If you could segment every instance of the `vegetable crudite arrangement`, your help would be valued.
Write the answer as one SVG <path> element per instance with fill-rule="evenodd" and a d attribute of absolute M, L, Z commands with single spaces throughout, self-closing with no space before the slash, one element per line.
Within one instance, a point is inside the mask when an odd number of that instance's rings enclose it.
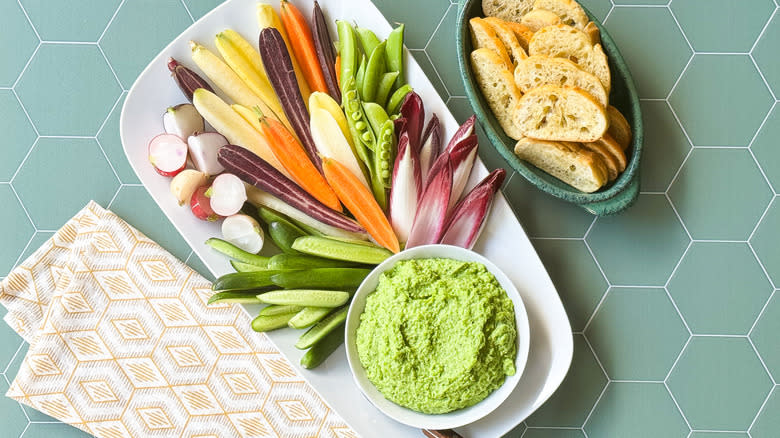
<path fill-rule="evenodd" d="M 499 151 L 515 169 L 539 188 L 557 197 L 580 204 L 595 214 L 616 213 L 629 205 L 638 193 L 637 171 L 643 135 L 637 95 L 629 72 L 613 40 L 575 0 L 468 0 L 460 16 L 459 55 L 467 92 L 488 135 Z"/>
<path fill-rule="evenodd" d="M 404 25 L 397 26 L 383 41 L 372 31 L 343 20 L 335 22 L 339 41 L 334 45 L 325 17 L 317 2 L 308 20 L 293 3 L 283 0 L 278 12 L 268 4 L 258 3 L 256 13 L 260 32 L 256 44 L 232 29 L 219 30 L 214 37 L 216 53 L 197 41 L 191 41 L 191 60 L 169 58 L 167 66 L 187 101 L 164 111 L 164 132 L 148 141 L 149 160 L 161 177 L 170 178 L 170 193 L 200 221 L 221 221 L 221 233 L 205 243 L 229 258 L 235 271 L 215 280 L 210 302 L 264 304 L 251 326 L 260 332 L 285 328 L 304 330 L 294 346 L 305 351 L 300 365 L 314 369 L 343 343 L 343 326 L 353 293 L 375 266 L 402 249 L 441 242 L 470 249 L 475 243 L 506 173 L 498 168 L 473 187 L 466 187 L 479 148 L 472 115 L 450 139 L 444 139 L 437 115 L 426 116 L 423 101 L 404 80 Z M 259 255 L 269 238 L 280 251 L 276 256 Z"/>

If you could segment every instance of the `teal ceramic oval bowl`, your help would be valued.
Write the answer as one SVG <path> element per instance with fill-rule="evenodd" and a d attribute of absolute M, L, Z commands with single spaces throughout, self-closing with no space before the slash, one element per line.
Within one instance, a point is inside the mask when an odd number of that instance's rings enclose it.
<path fill-rule="evenodd" d="M 483 16 L 480 0 L 463 0 L 460 5 L 456 35 L 457 52 L 461 76 L 464 82 L 467 96 L 482 126 L 494 147 L 513 169 L 538 188 L 560 199 L 577 204 L 593 214 L 600 215 L 615 214 L 630 206 L 639 194 L 639 168 L 643 139 L 643 127 L 639 99 L 629 70 L 615 43 L 607 32 L 589 11 L 585 11 L 598 27 L 601 34 L 602 46 L 609 60 L 612 84 L 609 100 L 626 118 L 632 127 L 633 139 L 626 152 L 629 161 L 625 171 L 615 180 L 594 193 L 585 193 L 576 189 L 517 157 L 513 151 L 516 142 L 506 135 L 490 109 L 479 88 L 471 68 L 470 55 L 472 48 L 469 25 L 469 20 L 476 16 Z"/>

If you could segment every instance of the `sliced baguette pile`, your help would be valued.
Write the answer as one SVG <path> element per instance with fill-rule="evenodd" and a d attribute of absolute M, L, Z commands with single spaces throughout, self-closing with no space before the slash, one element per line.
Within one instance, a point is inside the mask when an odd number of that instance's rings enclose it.
<path fill-rule="evenodd" d="M 607 58 L 601 46 L 598 28 L 575 0 L 483 0 L 482 5 L 486 18 L 474 17 L 470 21 L 473 48 L 471 63 L 478 84 L 493 113 L 506 134 L 517 141 L 514 152 L 517 156 L 581 191 L 591 194 L 616 179 L 627 166 L 626 150 L 631 141 L 631 127 L 623 115 L 609 103 L 611 80 Z"/>

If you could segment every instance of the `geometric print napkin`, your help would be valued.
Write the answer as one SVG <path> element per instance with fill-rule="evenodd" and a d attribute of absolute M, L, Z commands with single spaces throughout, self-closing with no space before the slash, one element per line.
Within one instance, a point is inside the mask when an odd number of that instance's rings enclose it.
<path fill-rule="evenodd" d="M 111 212 L 91 202 L 0 283 L 0 303 L 9 310 L 4 320 L 31 345 L 7 396 L 100 438 L 153 437 L 223 438 L 228 437 L 357 437 L 356 433 L 322 399 L 263 333 L 256 333 L 250 329 L 251 318 L 241 306 L 233 304 L 206 305 L 211 292 L 211 283 Z"/>

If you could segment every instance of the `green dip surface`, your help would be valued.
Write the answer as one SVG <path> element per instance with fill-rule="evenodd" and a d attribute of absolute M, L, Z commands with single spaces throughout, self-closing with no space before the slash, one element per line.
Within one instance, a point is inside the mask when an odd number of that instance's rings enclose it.
<path fill-rule="evenodd" d="M 440 258 L 401 260 L 391 269 L 382 273 L 376 290 L 368 296 L 357 330 L 357 351 L 368 378 L 387 399 L 399 405 L 427 414 L 441 414 L 476 404 L 502 385 L 506 376 L 515 375 L 516 342 L 517 336 L 513 303 L 495 278 L 482 264 Z"/>

